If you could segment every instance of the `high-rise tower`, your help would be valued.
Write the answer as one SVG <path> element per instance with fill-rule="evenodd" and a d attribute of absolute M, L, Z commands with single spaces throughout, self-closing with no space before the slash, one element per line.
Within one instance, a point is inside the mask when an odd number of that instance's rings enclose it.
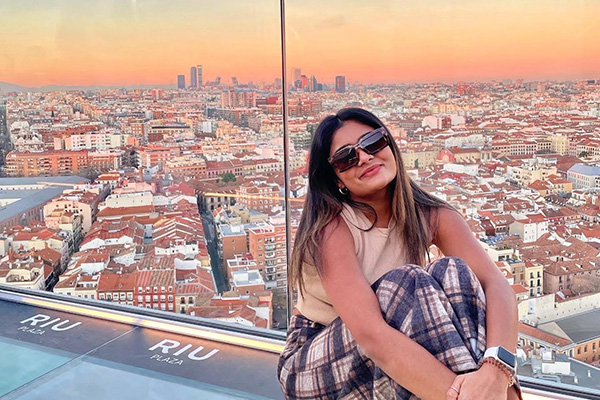
<path fill-rule="evenodd" d="M 200 88 L 203 86 L 203 67 L 202 65 L 198 65 L 196 66 L 197 72 L 197 87 Z"/>
<path fill-rule="evenodd" d="M 190 69 L 190 88 L 197 88 L 197 71 L 196 67 L 192 66 Z"/>
<path fill-rule="evenodd" d="M 335 91 L 339 93 L 344 93 L 346 88 L 345 77 L 346 76 L 336 76 L 335 79 Z"/>
<path fill-rule="evenodd" d="M 302 76 L 300 68 L 292 68 L 292 80 L 291 85 L 298 89 L 302 88 L 301 87 L 301 76 Z"/>
<path fill-rule="evenodd" d="M 177 78 L 177 88 L 180 89 L 184 89 L 186 88 L 185 83 L 185 75 L 178 75 Z"/>

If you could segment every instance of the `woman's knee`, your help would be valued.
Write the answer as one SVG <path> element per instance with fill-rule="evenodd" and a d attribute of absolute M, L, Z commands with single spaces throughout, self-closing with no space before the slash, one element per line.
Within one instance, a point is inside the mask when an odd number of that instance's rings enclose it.
<path fill-rule="evenodd" d="M 390 316 L 390 312 L 395 313 L 400 309 L 407 311 L 414 306 L 415 299 L 419 294 L 419 288 L 430 285 L 437 286 L 432 277 L 421 266 L 410 264 L 405 264 L 387 272 L 376 282 L 372 285 L 380 304 L 381 309 L 386 318 Z"/>
<path fill-rule="evenodd" d="M 398 282 L 404 280 L 408 276 L 414 276 L 418 274 L 426 273 L 423 267 L 417 265 L 411 264 L 406 264 L 397 267 L 385 273 L 378 281 Z"/>
<path fill-rule="evenodd" d="M 461 292 L 465 294 L 470 293 L 481 298 L 483 302 L 485 297 L 480 283 L 476 275 L 463 259 L 456 257 L 444 257 L 430 263 L 426 266 L 426 270 L 432 277 L 442 288 L 446 294 Z"/>
<path fill-rule="evenodd" d="M 435 260 L 427 265 L 424 269 L 439 282 L 444 279 L 442 278 L 449 274 L 456 277 L 459 277 L 467 275 L 476 279 L 472 270 L 462 258 L 449 256 Z"/>

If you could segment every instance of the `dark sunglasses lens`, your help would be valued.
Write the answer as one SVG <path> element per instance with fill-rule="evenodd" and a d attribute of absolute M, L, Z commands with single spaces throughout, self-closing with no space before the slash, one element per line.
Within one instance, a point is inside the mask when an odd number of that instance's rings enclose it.
<path fill-rule="evenodd" d="M 361 146 L 365 151 L 372 155 L 383 149 L 387 145 L 387 141 L 385 137 L 381 131 L 376 131 L 371 135 L 363 139 Z"/>
<path fill-rule="evenodd" d="M 359 159 L 356 156 L 356 150 L 353 148 L 348 148 L 337 152 L 333 155 L 331 164 L 338 170 L 343 171 L 348 169 L 356 165 Z"/>

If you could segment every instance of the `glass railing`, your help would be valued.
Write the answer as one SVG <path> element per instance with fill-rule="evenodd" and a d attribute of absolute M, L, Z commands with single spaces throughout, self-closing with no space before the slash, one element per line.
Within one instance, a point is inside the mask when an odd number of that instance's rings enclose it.
<path fill-rule="evenodd" d="M 59 294 L 65 304 L 85 305 L 156 318 L 213 321 L 226 329 L 260 336 L 258 328 L 270 328 L 280 340 L 294 305 L 287 277 L 287 262 L 306 191 L 308 148 L 319 120 L 345 106 L 365 107 L 379 116 L 391 130 L 410 174 L 421 186 L 460 209 L 488 254 L 509 279 L 519 303 L 519 373 L 531 396 L 537 391 L 593 398 L 599 393 L 600 331 L 595 305 L 599 302 L 598 267 L 598 137 L 600 86 L 595 58 L 598 6 L 584 1 L 556 4 L 489 2 L 485 4 L 397 4 L 385 1 L 363 3 L 263 0 L 215 5 L 157 2 L 49 3 L 31 8 L 25 3 L 0 3 L 0 24 L 6 39 L 0 66 L 0 156 L 2 167 L 0 182 L 0 284 L 18 288 L 34 288 Z"/>
<path fill-rule="evenodd" d="M 38 398 L 43 393 L 51 390 L 65 399 L 76 399 L 84 395 L 91 398 L 161 398 L 168 393 L 172 396 L 209 396 L 213 398 L 275 399 L 283 398 L 274 376 L 279 354 L 285 344 L 285 333 L 149 309 L 117 304 L 107 305 L 97 300 L 70 298 L 41 291 L 33 291 L 0 284 L 0 308 L 5 319 L 0 331 L 0 347 L 5 355 L 0 361 L 0 369 L 12 377 L 8 380 L 0 380 L 0 397 L 8 399 Z M 598 399 L 598 394 L 577 386 L 551 383 L 522 377 L 524 400 L 559 399 Z M 90 387 L 97 388 L 90 393 Z"/>
<path fill-rule="evenodd" d="M 0 348 L 5 356 L 0 359 L 0 397 L 8 399 L 38 398 L 50 390 L 65 399 L 90 398 L 162 398 L 166 396 L 230 399 L 272 399 L 283 398 L 275 376 L 278 357 L 285 340 L 285 334 L 264 329 L 240 326 L 211 320 L 117 304 L 108 306 L 96 300 L 67 298 L 49 293 L 19 289 L 2 285 L 0 289 L 0 307 L 4 320 L 0 333 Z"/>

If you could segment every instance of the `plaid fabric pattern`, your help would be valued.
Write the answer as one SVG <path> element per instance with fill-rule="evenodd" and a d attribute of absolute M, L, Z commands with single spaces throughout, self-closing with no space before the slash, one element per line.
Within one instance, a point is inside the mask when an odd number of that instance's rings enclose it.
<path fill-rule="evenodd" d="M 476 370 L 486 348 L 485 321 L 485 295 L 475 275 L 460 258 L 446 257 L 428 264 L 425 268 L 414 265 L 404 265 L 387 273 L 371 286 L 377 296 L 386 322 L 420 344 L 457 374 Z M 396 383 L 368 358 L 339 317 L 326 327 L 298 314 L 291 319 L 285 348 L 280 357 L 278 373 L 282 389 L 287 399 L 346 399 L 419 399 L 415 395 Z"/>

